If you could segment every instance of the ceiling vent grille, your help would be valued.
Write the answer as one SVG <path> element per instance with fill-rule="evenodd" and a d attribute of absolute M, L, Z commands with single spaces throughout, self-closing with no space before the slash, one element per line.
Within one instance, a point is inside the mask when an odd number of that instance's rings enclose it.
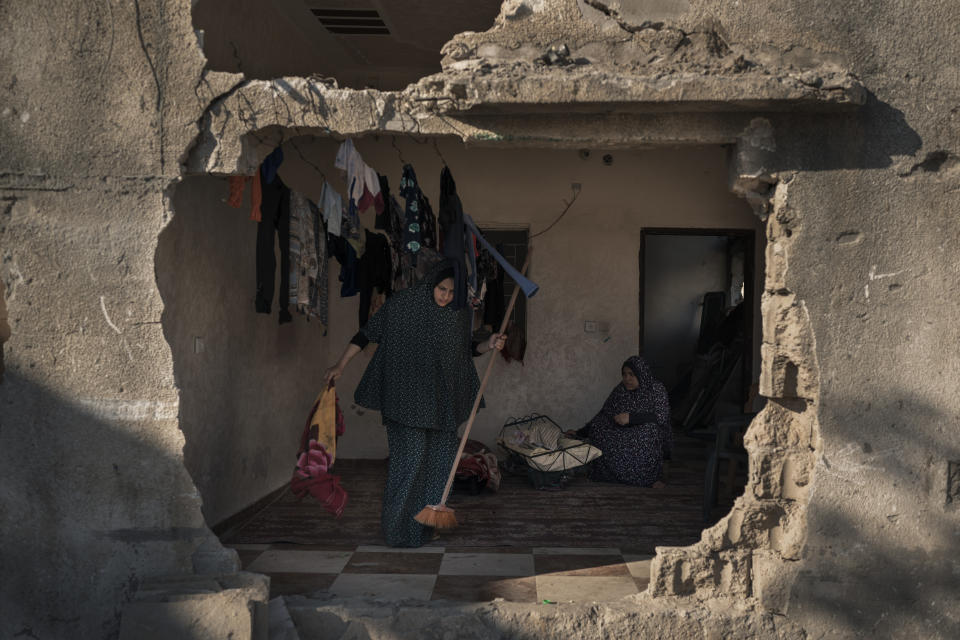
<path fill-rule="evenodd" d="M 390 32 L 377 11 L 373 9 L 321 9 L 315 8 L 310 10 L 321 24 L 325 28 L 332 33 L 346 35 L 390 35 Z"/>

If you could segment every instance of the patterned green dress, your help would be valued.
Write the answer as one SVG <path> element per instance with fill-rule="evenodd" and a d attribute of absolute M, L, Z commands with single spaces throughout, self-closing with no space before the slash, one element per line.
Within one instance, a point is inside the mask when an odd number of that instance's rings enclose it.
<path fill-rule="evenodd" d="M 432 530 L 417 523 L 413 518 L 425 505 L 439 502 L 458 444 L 457 427 L 468 418 L 479 384 L 471 356 L 469 310 L 437 306 L 432 292 L 447 265 L 442 261 L 415 286 L 394 294 L 360 331 L 378 347 L 355 392 L 355 403 L 380 412 L 387 432 L 390 455 L 381 522 L 386 544 L 398 547 L 418 547 L 431 540 Z"/>

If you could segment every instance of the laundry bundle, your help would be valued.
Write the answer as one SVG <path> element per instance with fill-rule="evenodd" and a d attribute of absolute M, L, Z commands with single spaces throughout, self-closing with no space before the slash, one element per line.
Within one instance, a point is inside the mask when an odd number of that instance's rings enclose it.
<path fill-rule="evenodd" d="M 317 500 L 331 513 L 337 517 L 341 516 L 348 500 L 347 492 L 339 485 L 340 478 L 330 473 L 336 454 L 336 438 L 345 431 L 343 414 L 339 406 L 334 386 L 323 390 L 314 403 L 301 438 L 296 467 L 291 480 L 291 489 L 297 498 L 304 498 L 309 494 Z"/>

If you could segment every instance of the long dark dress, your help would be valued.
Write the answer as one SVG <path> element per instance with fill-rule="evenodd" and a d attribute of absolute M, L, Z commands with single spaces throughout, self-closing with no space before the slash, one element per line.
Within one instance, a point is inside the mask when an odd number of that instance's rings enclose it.
<path fill-rule="evenodd" d="M 670 423 L 670 411 L 667 393 L 663 384 L 654 378 L 648 366 L 640 356 L 633 356 L 625 363 L 634 373 L 640 384 L 636 390 L 630 392 L 621 382 L 610 394 L 599 413 L 588 424 L 588 435 L 603 454 L 592 466 L 590 476 L 592 480 L 615 482 L 641 486 L 651 486 L 659 479 L 665 454 L 669 453 L 672 447 L 672 433 Z M 614 416 L 622 413 L 631 414 L 630 424 L 621 427 L 614 420 Z"/>
<path fill-rule="evenodd" d="M 360 331 L 368 340 L 379 345 L 355 392 L 355 402 L 364 407 L 381 411 L 387 432 L 390 455 L 381 522 L 387 545 L 401 547 L 417 547 L 430 540 L 432 530 L 417 523 L 413 518 L 425 505 L 439 503 L 458 443 L 457 429 L 469 416 L 479 383 L 471 357 L 469 310 L 436 305 L 433 290 L 442 272 L 450 264 L 440 263 L 415 286 L 395 293 Z"/>

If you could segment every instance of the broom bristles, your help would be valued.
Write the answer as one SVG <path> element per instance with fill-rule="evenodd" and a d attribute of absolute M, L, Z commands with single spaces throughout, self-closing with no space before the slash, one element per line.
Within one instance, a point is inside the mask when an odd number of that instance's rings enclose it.
<path fill-rule="evenodd" d="M 442 504 L 440 505 L 426 505 L 415 517 L 416 521 L 425 526 L 432 527 L 438 529 L 452 529 L 458 526 L 454 510 Z"/>

